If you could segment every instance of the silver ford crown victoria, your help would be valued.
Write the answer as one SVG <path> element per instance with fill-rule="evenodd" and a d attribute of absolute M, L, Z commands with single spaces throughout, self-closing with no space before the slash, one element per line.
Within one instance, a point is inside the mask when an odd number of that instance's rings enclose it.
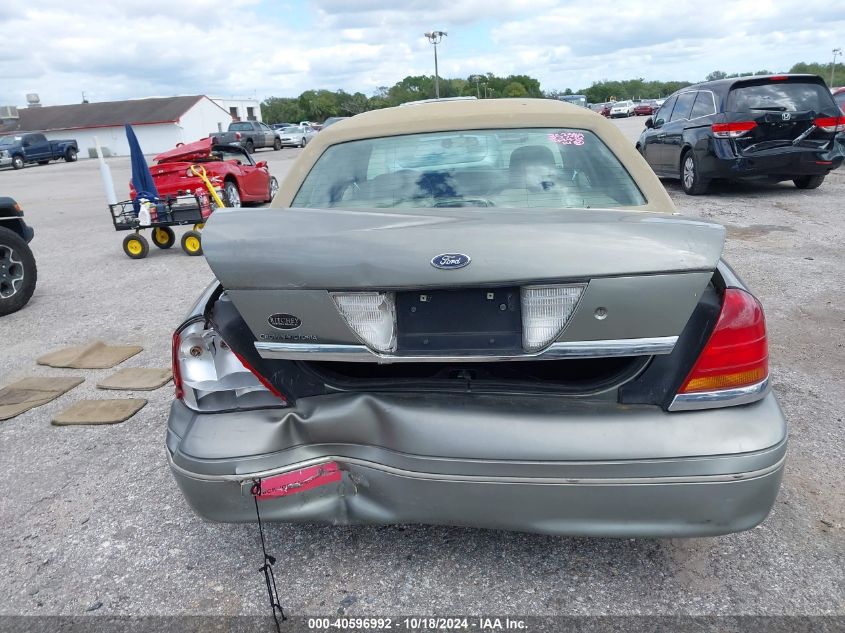
<path fill-rule="evenodd" d="M 785 419 L 769 386 L 766 328 L 761 305 L 721 257 L 725 232 L 719 224 L 681 217 L 653 172 L 613 125 L 588 110 L 550 100 L 502 100 L 427 103 L 360 114 L 319 133 L 297 159 L 270 208 L 217 210 L 202 233 L 205 256 L 218 281 L 206 290 L 172 338 L 176 397 L 170 413 L 166 443 L 174 477 L 195 512 L 211 521 L 255 521 L 257 503 L 265 520 L 338 524 L 428 523 L 572 535 L 639 537 L 718 535 L 752 528 L 768 515 L 780 486 L 787 443 Z"/>

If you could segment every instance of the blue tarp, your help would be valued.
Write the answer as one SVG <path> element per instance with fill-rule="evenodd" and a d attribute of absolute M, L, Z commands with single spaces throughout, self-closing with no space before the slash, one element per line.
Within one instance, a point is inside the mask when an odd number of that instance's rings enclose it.
<path fill-rule="evenodd" d="M 159 195 L 138 140 L 132 127 L 130 124 L 126 124 L 125 129 L 130 151 L 132 174 L 132 182 L 136 192 L 135 206 L 136 212 L 138 209 L 138 201 L 141 197 L 156 203 L 159 199 Z"/>

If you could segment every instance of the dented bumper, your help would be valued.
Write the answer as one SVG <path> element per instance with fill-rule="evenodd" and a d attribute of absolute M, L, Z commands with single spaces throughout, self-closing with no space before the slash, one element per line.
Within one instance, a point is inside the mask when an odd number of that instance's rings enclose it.
<path fill-rule="evenodd" d="M 172 472 L 190 505 L 205 519 L 230 522 L 254 521 L 253 487 L 256 479 L 265 485 L 260 501 L 263 520 L 340 524 L 422 523 L 465 526 L 568 535 L 639 537 L 716 535 L 743 530 L 762 522 L 772 507 L 781 481 L 786 448 L 786 425 L 774 395 L 748 406 L 668 414 L 655 407 L 622 407 L 614 403 L 586 403 L 582 409 L 569 405 L 564 415 L 556 397 L 337 394 L 299 400 L 296 408 L 212 414 L 194 412 L 177 401 L 171 407 L 167 443 Z"/>

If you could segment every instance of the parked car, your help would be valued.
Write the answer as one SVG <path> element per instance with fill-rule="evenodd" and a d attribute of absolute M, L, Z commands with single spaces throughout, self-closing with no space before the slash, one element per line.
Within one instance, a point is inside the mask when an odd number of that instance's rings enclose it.
<path fill-rule="evenodd" d="M 279 139 L 281 147 L 305 147 L 310 140 L 316 135 L 316 131 L 309 126 L 292 126 L 280 130 L 279 135 Z"/>
<path fill-rule="evenodd" d="M 0 316 L 18 311 L 28 303 L 35 289 L 37 281 L 37 268 L 34 256 L 28 244 L 34 238 L 34 230 L 24 222 L 24 213 L 17 202 L 9 197 L 0 197 Z"/>
<path fill-rule="evenodd" d="M 336 123 L 349 118 L 351 118 L 347 116 L 339 116 L 335 117 L 330 117 L 325 120 L 322 126 L 322 130 Z"/>
<path fill-rule="evenodd" d="M 635 105 L 633 101 L 628 100 L 624 101 L 620 101 L 613 103 L 610 109 L 610 118 L 629 117 L 634 115 L 634 111 Z"/>
<path fill-rule="evenodd" d="M 639 537 L 714 535 L 752 528 L 770 512 L 782 477 L 787 437 L 785 420 L 769 385 L 763 309 L 721 257 L 726 230 L 714 222 L 680 217 L 660 182 L 617 127 L 594 114 L 547 98 L 430 102 L 363 113 L 318 135 L 289 171 L 270 209 L 216 210 L 203 231 L 203 248 L 215 278 L 172 337 L 176 399 L 170 409 L 166 445 L 174 477 L 195 512 L 214 521 L 255 521 L 257 504 L 263 520 L 341 524 L 429 523 L 576 535 Z"/>
<path fill-rule="evenodd" d="M 263 161 L 256 163 L 246 149 L 238 146 L 213 144 L 211 137 L 183 145 L 154 157 L 156 164 L 149 168 L 161 197 L 184 195 L 206 189 L 205 183 L 191 169 L 192 165 L 200 166 L 206 170 L 207 178 L 222 189 L 224 203 L 230 207 L 239 207 L 245 203 L 266 203 L 272 200 L 278 189 L 278 180 L 270 175 L 267 163 Z M 130 195 L 133 200 L 136 193 L 130 179 Z"/>
<path fill-rule="evenodd" d="M 680 179 L 685 192 L 692 195 L 705 193 L 712 178 L 762 178 L 774 181 L 792 180 L 797 188 L 812 189 L 820 186 L 828 173 L 841 165 L 845 154 L 845 120 L 820 76 L 796 75 L 757 76 L 713 81 L 687 87 L 670 96 L 656 114 L 645 122 L 646 127 L 636 146 L 658 176 Z"/>
<path fill-rule="evenodd" d="M 656 102 L 653 100 L 643 100 L 636 104 L 634 108 L 634 114 L 638 116 L 652 115 L 656 109 Z"/>
<path fill-rule="evenodd" d="M 286 127 L 289 127 L 295 124 L 286 122 L 282 122 L 280 123 L 274 123 L 269 126 L 273 129 L 277 131 L 277 132 Z"/>
<path fill-rule="evenodd" d="M 610 116 L 611 108 L 613 105 L 613 103 L 604 103 L 599 111 L 599 114 L 607 118 L 611 117 Z"/>
<path fill-rule="evenodd" d="M 215 144 L 238 144 L 251 153 L 260 148 L 272 148 L 277 151 L 281 148 L 276 131 L 262 122 L 252 121 L 238 121 L 230 123 L 226 133 L 213 132 L 208 136 L 213 138 Z"/>
<path fill-rule="evenodd" d="M 845 87 L 843 87 L 838 89 L 833 93 L 834 99 L 844 114 L 845 112 Z"/>
<path fill-rule="evenodd" d="M 37 163 L 43 165 L 53 160 L 63 159 L 67 162 L 73 162 L 77 160 L 78 154 L 77 140 L 49 140 L 41 133 L 25 133 L 0 137 L 0 167 L 11 165 L 15 169 L 22 169 L 26 163 Z"/>

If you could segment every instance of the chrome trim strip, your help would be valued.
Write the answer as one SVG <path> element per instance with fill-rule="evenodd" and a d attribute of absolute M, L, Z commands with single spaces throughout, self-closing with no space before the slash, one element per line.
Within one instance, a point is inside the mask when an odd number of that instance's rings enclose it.
<path fill-rule="evenodd" d="M 738 388 L 714 391 L 683 394 L 677 394 L 668 409 L 670 411 L 684 411 L 716 408 L 746 404 L 760 400 L 770 392 L 770 382 L 768 377 L 762 381 L 753 385 Z"/>
<path fill-rule="evenodd" d="M 264 471 L 229 475 L 209 475 L 194 473 L 177 465 L 174 461 L 172 454 L 167 451 L 168 462 L 172 470 L 186 477 L 201 481 L 239 483 L 247 493 L 255 479 L 260 479 L 295 471 L 329 462 L 336 462 L 375 469 L 398 476 L 414 479 L 448 481 L 461 481 L 483 483 L 518 483 L 541 485 L 638 485 L 730 482 L 753 479 L 769 475 L 783 467 L 786 457 L 782 456 L 776 463 L 754 471 L 709 475 L 649 477 L 575 478 L 525 477 L 447 474 L 418 472 L 406 470 L 367 460 L 334 455 L 328 455 Z"/>
<path fill-rule="evenodd" d="M 352 362 L 375 362 L 383 364 L 417 362 L 484 362 L 534 360 L 654 355 L 671 353 L 677 341 L 678 336 L 589 341 L 557 342 L 542 350 L 536 352 L 517 354 L 484 354 L 455 356 L 445 355 L 399 355 L 378 353 L 363 345 L 348 344 L 291 343 L 257 341 L 254 346 L 262 358 L 269 359 L 331 361 Z"/>

